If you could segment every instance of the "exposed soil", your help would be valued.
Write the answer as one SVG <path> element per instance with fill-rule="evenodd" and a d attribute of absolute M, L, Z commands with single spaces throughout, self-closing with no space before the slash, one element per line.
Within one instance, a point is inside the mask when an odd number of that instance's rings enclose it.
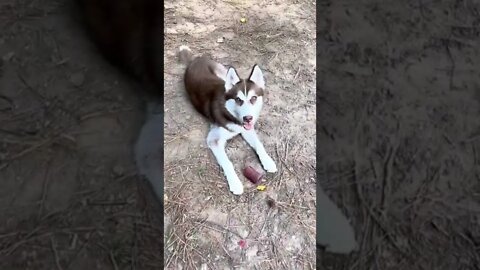
<path fill-rule="evenodd" d="M 351 219 L 355 227 L 360 250 L 347 257 L 338 257 L 324 253 L 319 255 L 321 269 L 480 269 L 479 247 L 480 241 L 480 194 L 478 152 L 480 145 L 478 131 L 480 60 L 479 20 L 480 3 L 473 1 L 322 1 L 319 7 L 319 97 L 317 105 L 319 126 L 318 154 L 319 182 Z"/>
<path fill-rule="evenodd" d="M 480 93 L 477 81 L 480 77 L 479 4 L 474 1 L 321 1 L 319 19 L 318 155 L 315 162 L 315 3 L 303 1 L 170 1 L 165 4 L 165 176 L 165 212 L 167 224 L 165 260 L 168 269 L 315 269 L 314 253 L 316 164 L 319 170 L 318 182 L 348 216 L 354 226 L 360 249 L 347 257 L 320 251 L 318 268 L 324 269 L 479 269 L 480 188 L 478 176 L 478 111 Z M 71 16 L 62 0 L 3 0 L 0 7 L 0 269 L 160 269 L 161 230 L 158 226 L 161 215 L 148 185 L 138 176 L 133 162 L 132 145 L 144 119 L 134 84 L 126 80 L 100 56 Z M 246 186 L 246 193 L 239 197 L 230 194 L 224 177 L 205 143 L 208 125 L 187 102 L 181 81 L 184 67 L 177 62 L 176 51 L 181 44 L 188 45 L 196 54 L 208 53 L 221 63 L 235 65 L 244 77 L 254 63 L 259 63 L 267 76 L 267 99 L 258 128 L 259 135 L 280 171 L 266 176 L 267 191 L 259 192 L 241 176 Z M 261 168 L 257 157 L 241 138 L 228 143 L 227 151 L 239 174 L 246 163 Z M 266 202 L 270 198 L 276 203 L 273 208 Z"/>
<path fill-rule="evenodd" d="M 314 2 L 170 1 L 165 4 L 165 110 L 165 192 L 168 197 L 165 204 L 167 226 L 165 257 L 166 269 L 315 269 L 315 48 L 315 6 Z M 0 217 L 0 269 L 160 269 L 162 228 L 158 226 L 161 216 L 149 186 L 138 176 L 133 160 L 132 146 L 144 119 L 134 84 L 127 80 L 100 56 L 70 13 L 65 1 L 45 0 L 8 0 L 0 2 L 0 52 L 1 60 L 0 91 Z M 279 172 L 266 177 L 267 191 L 259 192 L 242 177 L 247 188 L 241 198 L 230 194 L 222 173 L 205 144 L 208 125 L 191 107 L 186 99 L 181 79 L 184 67 L 176 62 L 176 49 L 184 43 L 196 53 L 209 53 L 220 62 L 236 66 L 242 76 L 246 76 L 254 63 L 258 63 L 265 73 L 267 82 L 267 99 L 258 128 L 260 137 L 279 168 Z M 242 139 L 235 139 L 228 146 L 228 152 L 239 173 L 246 163 L 260 168 L 259 160 Z M 265 200 L 270 197 L 276 202 L 272 209 Z M 244 249 L 237 243 L 245 239 Z"/>
<path fill-rule="evenodd" d="M 158 224 L 161 217 L 156 203 L 148 187 L 137 174 L 133 161 L 132 146 L 144 118 L 135 89 L 136 85 L 126 79 L 100 56 L 72 14 L 70 1 L 40 0 L 7 1 L 0 2 L 0 55 L 1 59 L 0 94 L 0 230 L 0 269 L 160 269 L 162 228 Z"/>
<path fill-rule="evenodd" d="M 311 1 L 197 1 L 166 1 L 165 6 L 165 127 L 165 216 L 170 223 L 166 231 L 166 269 L 273 269 L 315 269 L 315 263 L 315 95 L 315 3 Z M 185 67 L 178 63 L 177 54 L 180 45 L 188 45 L 195 54 L 209 54 L 218 62 L 236 67 L 241 77 L 247 76 L 255 63 L 259 64 L 265 75 L 267 96 L 257 131 L 268 152 L 276 162 L 279 172 L 267 175 L 265 179 L 266 191 L 261 192 L 242 175 L 243 168 L 249 164 L 261 170 L 261 165 L 254 151 L 239 137 L 227 143 L 227 152 L 245 186 L 245 193 L 238 197 L 230 193 L 224 175 L 207 146 L 206 141 L 209 125 L 191 106 L 185 94 L 182 77 Z M 276 203 L 272 209 L 268 204 L 269 198 Z M 238 243 L 245 240 L 245 248 Z"/>

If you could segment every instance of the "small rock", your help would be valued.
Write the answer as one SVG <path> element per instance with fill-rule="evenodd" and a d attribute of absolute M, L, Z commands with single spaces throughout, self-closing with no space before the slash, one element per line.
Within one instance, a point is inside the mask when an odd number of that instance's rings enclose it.
<path fill-rule="evenodd" d="M 75 86 L 79 86 L 83 85 L 84 81 L 85 81 L 85 77 L 83 73 L 82 72 L 78 72 L 71 75 L 70 78 L 71 83 L 75 85 Z"/>
<path fill-rule="evenodd" d="M 217 39 L 217 43 L 223 43 L 224 42 L 224 38 L 222 37 L 221 37 Z"/>

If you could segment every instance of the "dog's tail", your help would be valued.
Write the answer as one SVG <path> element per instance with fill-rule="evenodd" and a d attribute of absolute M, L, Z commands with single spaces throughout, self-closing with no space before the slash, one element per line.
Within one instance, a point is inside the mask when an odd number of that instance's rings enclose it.
<path fill-rule="evenodd" d="M 179 47 L 179 58 L 180 62 L 181 62 L 188 65 L 195 57 L 191 50 L 188 46 L 183 45 Z"/>

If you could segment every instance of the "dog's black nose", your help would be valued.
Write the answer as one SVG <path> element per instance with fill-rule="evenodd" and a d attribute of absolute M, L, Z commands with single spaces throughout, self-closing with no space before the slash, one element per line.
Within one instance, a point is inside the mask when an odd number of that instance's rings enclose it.
<path fill-rule="evenodd" d="M 248 122 L 247 123 L 252 121 L 253 120 L 253 116 L 244 116 L 243 118 L 244 122 Z"/>

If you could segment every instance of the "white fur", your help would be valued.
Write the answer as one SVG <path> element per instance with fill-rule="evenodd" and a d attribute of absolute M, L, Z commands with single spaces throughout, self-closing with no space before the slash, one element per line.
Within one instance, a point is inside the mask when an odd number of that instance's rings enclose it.
<path fill-rule="evenodd" d="M 231 192 L 236 195 L 241 195 L 244 191 L 242 183 L 236 173 L 233 165 L 227 155 L 225 150 L 226 142 L 240 133 L 245 140 L 256 152 L 264 169 L 268 172 L 273 173 L 277 171 L 276 165 L 273 159 L 267 153 L 262 143 L 259 139 L 254 129 L 246 130 L 240 126 L 232 124 L 228 124 L 227 127 L 233 131 L 230 131 L 222 127 L 212 125 L 207 137 L 207 144 L 211 150 L 222 169 L 225 175 Z"/>
<path fill-rule="evenodd" d="M 242 126 L 231 124 L 226 125 L 230 130 L 214 125 L 212 125 L 207 137 L 207 144 L 211 150 L 222 169 L 225 175 L 231 192 L 236 195 L 241 195 L 244 190 L 243 185 L 236 173 L 233 165 L 226 154 L 225 147 L 228 140 L 240 134 L 244 139 L 255 151 L 258 156 L 263 167 L 268 172 L 274 173 L 278 170 L 273 159 L 267 153 L 254 128 L 247 130 Z M 258 118 L 263 105 L 263 98 L 259 95 L 253 105 L 249 100 L 255 95 L 255 91 L 247 91 L 247 96 L 240 90 L 237 97 L 244 101 L 240 107 L 234 100 L 228 100 L 225 105 L 228 111 L 242 122 L 244 116 L 252 116 L 254 124 Z M 227 72 L 225 80 L 225 87 L 227 91 L 240 81 L 239 77 L 234 69 L 230 68 Z M 258 66 L 255 66 L 250 79 L 261 87 L 265 86 L 262 72 Z"/>
<path fill-rule="evenodd" d="M 241 107 L 235 101 L 230 99 L 226 103 L 226 107 L 229 112 L 238 119 L 243 122 L 243 116 L 252 116 L 254 125 L 256 123 L 259 117 L 261 110 L 263 106 L 263 97 L 258 95 L 256 102 L 253 104 L 251 104 L 250 99 L 255 95 L 255 91 L 249 91 L 246 97 L 243 92 L 239 92 L 237 97 L 244 101 Z"/>
<path fill-rule="evenodd" d="M 236 71 L 234 68 L 230 67 L 227 72 L 227 74 L 225 80 L 225 91 L 226 91 L 230 90 L 233 86 L 239 82 L 240 80 Z"/>
<path fill-rule="evenodd" d="M 272 158 L 269 156 L 264 147 L 262 143 L 259 139 L 254 129 L 250 129 L 252 130 L 244 130 L 240 133 L 245 140 L 256 152 L 259 157 L 261 163 L 266 171 L 269 172 L 273 173 L 277 171 L 276 165 Z"/>
<path fill-rule="evenodd" d="M 182 45 L 179 47 L 179 51 L 183 51 L 186 50 L 191 51 L 191 50 L 188 46 L 184 45 Z"/>

